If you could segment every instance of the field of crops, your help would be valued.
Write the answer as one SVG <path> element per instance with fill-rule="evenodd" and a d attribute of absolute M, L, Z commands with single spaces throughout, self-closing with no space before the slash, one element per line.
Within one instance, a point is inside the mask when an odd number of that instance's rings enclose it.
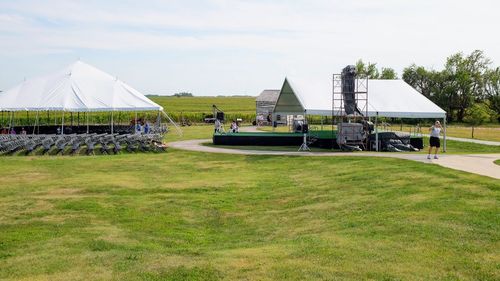
<path fill-rule="evenodd" d="M 213 112 L 212 105 L 216 105 L 220 109 L 224 111 L 228 120 L 240 118 L 246 123 L 251 123 L 255 118 L 255 97 L 184 97 L 162 96 L 150 96 L 151 100 L 161 105 L 164 109 L 175 121 L 180 123 L 182 117 L 192 123 L 201 123 L 205 117 Z M 39 112 L 39 115 L 35 112 L 15 112 L 12 116 L 10 112 L 0 112 L 0 127 L 9 127 L 9 123 L 15 126 L 25 126 L 30 127 L 37 123 L 41 125 L 54 125 L 61 124 L 63 119 L 62 112 Z M 73 125 L 84 124 L 87 122 L 85 113 L 68 113 L 64 113 L 64 122 L 66 126 Z M 111 112 L 95 112 L 89 114 L 89 124 L 109 124 L 111 120 Z M 135 118 L 135 112 L 114 112 L 114 124 L 128 124 L 131 120 Z M 156 120 L 157 112 L 137 112 L 138 118 L 149 120 Z"/>
<path fill-rule="evenodd" d="M 206 115 L 209 115 L 213 113 L 212 105 L 216 105 L 220 109 L 226 113 L 227 119 L 231 119 L 242 118 L 246 122 L 252 122 L 255 118 L 255 97 L 184 97 L 162 96 L 151 96 L 150 98 L 155 102 L 163 106 L 166 112 L 175 120 L 179 121 L 182 116 L 194 123 L 201 122 Z"/>

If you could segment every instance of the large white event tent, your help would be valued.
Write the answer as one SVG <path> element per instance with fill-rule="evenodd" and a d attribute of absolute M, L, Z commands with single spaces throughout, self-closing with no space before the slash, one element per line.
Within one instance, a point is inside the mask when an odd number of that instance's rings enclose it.
<path fill-rule="evenodd" d="M 87 112 L 142 111 L 154 111 L 163 112 L 163 108 L 149 99 L 141 93 L 117 78 L 88 64 L 81 61 L 77 61 L 72 64 L 56 72 L 24 81 L 18 85 L 0 94 L 0 111 L 37 111 Z"/>
<path fill-rule="evenodd" d="M 368 82 L 368 108 L 368 116 L 376 118 L 381 117 L 406 118 L 430 118 L 443 119 L 444 126 L 446 126 L 446 112 L 402 80 L 378 80 L 370 79 Z M 273 119 L 278 115 L 309 115 L 332 116 L 333 98 L 333 80 L 328 78 L 321 80 L 314 80 L 300 79 L 293 77 L 287 77 L 284 82 L 273 113 Z M 443 149 L 446 150 L 446 130 L 444 130 L 444 142 Z M 360 108 L 365 108 L 362 100 L 358 106 Z"/>

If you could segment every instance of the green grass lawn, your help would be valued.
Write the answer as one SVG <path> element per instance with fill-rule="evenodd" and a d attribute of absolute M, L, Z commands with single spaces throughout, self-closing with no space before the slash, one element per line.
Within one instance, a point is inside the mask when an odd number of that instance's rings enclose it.
<path fill-rule="evenodd" d="M 477 144 L 476 143 L 464 142 L 449 140 L 447 140 L 447 154 L 461 154 L 484 153 L 500 153 L 500 146 L 496 146 Z M 428 153 L 429 138 L 424 136 L 424 143 L 426 147 L 420 152 L 424 153 Z M 441 141 L 441 146 L 443 146 L 443 141 Z"/>
<path fill-rule="evenodd" d="M 299 146 L 243 146 L 221 145 L 214 145 L 214 144 L 210 142 L 211 143 L 203 143 L 202 145 L 213 147 L 230 149 L 251 150 L 275 151 L 279 151 L 294 152 L 298 151 Z M 329 149 L 313 147 L 310 147 L 311 152 L 331 152 L 335 150 Z"/>
<path fill-rule="evenodd" d="M 196 139 L 211 139 L 213 135 L 214 129 L 214 125 L 213 124 L 209 125 L 204 125 L 190 126 L 180 127 L 182 131 L 182 135 L 179 135 L 174 128 L 170 128 L 171 131 L 166 135 L 165 140 L 167 142 L 179 141 L 183 140 Z"/>
<path fill-rule="evenodd" d="M 500 124 L 487 124 L 474 129 L 474 139 L 492 141 L 496 141 L 500 142 Z M 447 125 L 447 136 L 463 138 L 472 138 L 472 130 L 470 126 L 469 127 L 463 124 L 459 124 L 457 125 Z M 409 132 L 415 130 L 414 126 L 407 125 L 403 125 L 403 131 Z M 429 132 L 427 128 L 431 125 L 421 128 L 423 134 L 428 135 Z M 400 130 L 402 126 L 395 124 L 390 128 L 393 130 Z"/>
<path fill-rule="evenodd" d="M 497 160 L 493 162 L 496 163 L 494 164 L 500 165 L 500 159 Z"/>
<path fill-rule="evenodd" d="M 497 124 L 489 124 L 475 129 L 474 135 L 474 139 L 482 140 L 495 141 L 500 141 L 500 126 Z M 447 128 L 447 136 L 465 138 L 471 138 L 471 128 L 460 125 L 448 125 Z M 385 128 L 388 130 L 410 132 L 415 132 L 415 126 L 407 125 L 400 126 L 396 124 Z M 280 126 L 274 129 L 274 130 L 280 132 L 289 132 L 289 126 Z M 273 131 L 272 127 L 269 126 L 259 127 L 259 130 L 266 131 Z M 423 134 L 424 135 L 428 135 L 428 128 L 426 127 L 421 129 Z M 309 126 L 313 129 L 318 129 L 318 130 L 322 127 L 318 124 Z M 324 129 L 328 129 L 332 126 L 324 125 Z"/>
<path fill-rule="evenodd" d="M 500 226 L 498 202 L 500 185 L 499 181 L 432 165 L 395 159 L 278 157 L 208 154 L 173 150 L 163 154 L 131 154 L 91 157 L 0 157 L 0 166 L 0 279 L 49 280 L 323 280 L 345 280 L 498 280 Z"/>
<path fill-rule="evenodd" d="M 460 154 L 483 153 L 500 153 L 500 146 L 493 146 L 447 140 L 447 154 Z M 182 137 L 176 134 L 176 133 L 173 129 L 166 137 L 166 141 L 169 142 L 190 139 L 211 139 L 213 132 L 213 125 L 207 125 L 205 126 L 190 126 L 182 127 L 183 135 Z M 230 146 L 217 146 L 220 147 L 244 149 L 271 150 L 291 151 L 295 151 L 299 148 L 291 147 L 279 147 L 257 146 L 240 146 L 236 147 Z M 426 147 L 418 153 L 427 153 L 428 145 L 429 141 L 427 137 L 424 137 L 424 143 Z M 332 150 L 322 149 L 316 149 L 313 151 L 326 151 L 330 152 Z M 280 126 L 278 132 L 282 132 L 287 131 Z"/>
<path fill-rule="evenodd" d="M 462 154 L 485 153 L 500 153 L 500 146 L 490 146 L 478 144 L 471 143 L 467 143 L 455 141 L 447 141 L 447 150 L 446 154 Z M 223 148 L 250 150 L 278 151 L 297 151 L 299 146 L 242 146 L 220 145 L 214 145 L 211 143 L 204 144 L 204 145 Z M 417 152 L 406 152 L 409 153 L 417 153 L 424 154 L 428 153 L 428 138 L 423 138 L 426 146 L 425 148 Z M 311 147 L 311 151 L 316 152 L 324 152 L 341 151 L 339 150 L 335 150 L 319 148 Z M 392 153 L 400 153 L 398 152 L 384 152 L 389 154 Z"/>

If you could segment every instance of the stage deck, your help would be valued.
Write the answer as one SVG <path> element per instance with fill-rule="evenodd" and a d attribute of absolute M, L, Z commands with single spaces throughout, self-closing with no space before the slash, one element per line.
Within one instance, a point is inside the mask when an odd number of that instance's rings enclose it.
<path fill-rule="evenodd" d="M 243 132 L 239 133 L 217 133 L 213 135 L 213 144 L 218 145 L 251 146 L 300 146 L 303 142 L 303 133 L 281 132 Z M 336 141 L 336 130 L 330 131 L 309 131 L 309 139 L 312 143 L 309 145 L 312 147 L 329 148 L 339 149 L 338 145 Z M 411 136 L 410 141 L 411 145 L 419 149 L 423 149 L 423 141 L 422 137 Z"/>
<path fill-rule="evenodd" d="M 300 146 L 303 141 L 303 133 L 283 132 L 241 132 L 239 133 L 215 133 L 213 136 L 213 143 L 216 145 L 245 145 L 268 146 Z M 316 139 L 311 145 L 315 147 L 332 148 L 332 146 L 336 149 L 336 131 L 328 131 L 309 131 L 309 137 Z"/>

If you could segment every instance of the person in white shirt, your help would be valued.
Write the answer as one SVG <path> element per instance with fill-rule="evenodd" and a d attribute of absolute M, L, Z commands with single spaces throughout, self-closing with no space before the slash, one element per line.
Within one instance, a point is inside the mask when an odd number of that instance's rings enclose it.
<path fill-rule="evenodd" d="M 440 147 L 440 141 L 439 137 L 442 129 L 442 127 L 439 121 L 436 121 L 434 125 L 429 128 L 430 134 L 430 141 L 429 150 L 428 154 L 427 159 L 431 159 L 431 153 L 433 146 L 435 149 L 434 159 L 438 159 L 438 158 L 437 154 Z"/>
<path fill-rule="evenodd" d="M 219 119 L 217 119 L 216 118 L 215 123 L 214 133 L 220 133 L 222 124 L 221 123 Z"/>
<path fill-rule="evenodd" d="M 238 133 L 239 129 L 239 128 L 236 121 L 234 119 L 231 125 L 231 132 L 236 133 Z"/>

